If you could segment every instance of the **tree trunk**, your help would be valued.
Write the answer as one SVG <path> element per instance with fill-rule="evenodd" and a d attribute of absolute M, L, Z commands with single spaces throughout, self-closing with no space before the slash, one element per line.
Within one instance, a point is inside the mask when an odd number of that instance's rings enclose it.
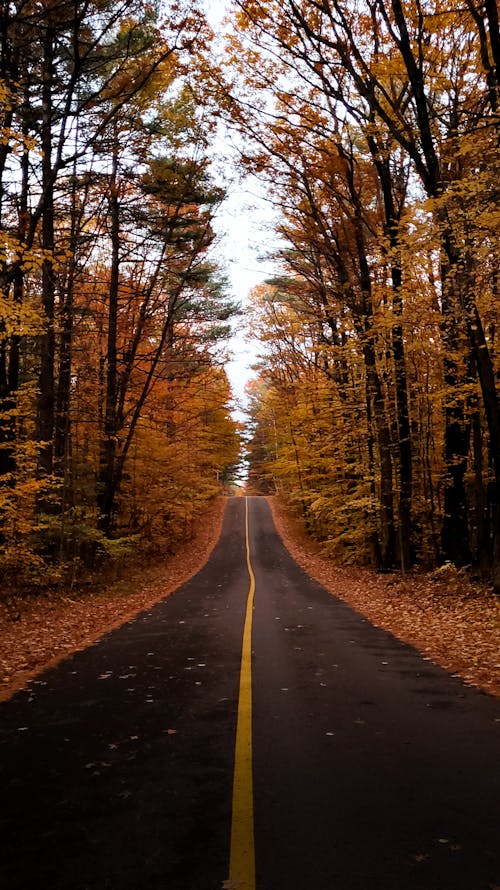
<path fill-rule="evenodd" d="M 444 557 L 458 566 L 468 565 L 472 559 L 469 540 L 467 499 L 465 481 L 468 460 L 470 436 L 470 425 L 465 415 L 464 397 L 460 393 L 460 386 L 465 382 L 463 373 L 453 356 L 459 354 L 464 345 L 459 339 L 460 318 L 452 314 L 449 305 L 443 313 L 442 333 L 445 352 L 444 359 L 444 380 L 446 389 L 444 458 L 445 456 L 444 512 L 441 536 L 441 543 Z"/>
<path fill-rule="evenodd" d="M 400 565 L 403 572 L 409 567 L 411 560 L 411 547 L 410 542 L 412 526 L 411 518 L 412 498 L 412 449 L 404 337 L 401 319 L 403 307 L 402 300 L 402 271 L 399 259 L 400 250 L 399 237 L 399 215 L 396 209 L 389 159 L 384 158 L 372 136 L 368 136 L 368 143 L 377 171 L 382 190 L 385 218 L 385 230 L 389 240 L 391 260 L 392 305 L 394 315 L 399 321 L 392 326 L 392 350 L 394 362 L 394 379 L 397 415 L 399 466 L 398 540 Z"/>
<path fill-rule="evenodd" d="M 111 251 L 111 261 L 108 312 L 108 326 L 106 360 L 106 387 L 104 407 L 104 426 L 100 444 L 97 501 L 99 512 L 99 528 L 109 535 L 112 527 L 116 492 L 116 477 L 115 468 L 117 446 L 117 335 L 119 297 L 120 243 L 120 218 L 118 168 L 118 136 L 115 128 L 113 151 L 113 166 L 111 174 L 109 204 Z"/>
<path fill-rule="evenodd" d="M 348 162 L 348 180 L 355 211 L 353 219 L 355 240 L 359 267 L 359 280 L 361 295 L 360 311 L 357 322 L 358 333 L 360 337 L 365 364 L 368 392 L 372 403 L 378 451 L 380 474 L 380 549 L 381 557 L 380 568 L 385 571 L 394 565 L 396 535 L 395 537 L 393 487 L 393 474 L 390 431 L 386 413 L 383 392 L 377 367 L 374 340 L 371 279 L 363 232 L 363 217 L 360 197 L 355 187 L 351 160 L 347 158 Z"/>
<path fill-rule="evenodd" d="M 55 286 L 53 261 L 54 241 L 54 209 L 52 155 L 52 92 L 54 37 L 53 27 L 47 25 L 43 41 L 42 84 L 42 186 L 43 193 L 42 235 L 42 245 L 45 255 L 42 267 L 42 301 L 45 329 L 39 339 L 40 359 L 37 406 L 37 438 L 40 448 L 38 460 L 38 470 L 40 475 L 51 475 L 53 468 L 53 449 L 55 394 L 54 380 L 55 346 L 54 312 L 55 306 Z"/>
<path fill-rule="evenodd" d="M 377 500 L 375 481 L 375 467 L 374 442 L 372 430 L 372 402 L 370 390 L 368 382 L 368 377 L 366 377 L 365 386 L 366 412 L 366 416 L 368 432 L 367 439 L 368 467 L 368 477 L 370 481 L 370 493 L 373 503 L 372 507 L 366 510 L 366 520 L 369 531 L 368 538 L 373 565 L 379 568 L 383 565 L 383 561 L 380 537 L 379 538 L 377 516 L 375 505 Z"/>
<path fill-rule="evenodd" d="M 395 537 L 393 495 L 393 481 L 390 432 L 385 413 L 385 408 L 380 379 L 376 365 L 375 354 L 372 343 L 367 338 L 363 346 L 366 373 L 368 398 L 372 406 L 379 460 L 380 476 L 380 568 L 386 571 L 394 565 L 395 546 Z"/>
<path fill-rule="evenodd" d="M 478 399 L 474 399 L 471 412 L 471 423 L 472 445 L 474 484 L 473 482 L 473 538 L 474 556 L 482 571 L 487 570 L 491 563 L 490 543 L 488 533 L 487 510 L 487 494 L 484 482 L 483 472 L 484 468 L 483 451 L 483 435 Z"/>
<path fill-rule="evenodd" d="M 13 415 L 16 405 L 16 391 L 18 387 L 19 355 L 19 336 L 7 337 L 4 321 L 0 326 L 0 484 L 12 485 L 16 467 L 15 450 L 15 419 Z M 9 17 L 5 9 L 0 32 L 0 77 L 12 91 L 19 76 L 19 50 L 11 46 L 9 31 Z M 14 285 L 5 261 L 0 269 L 0 291 L 8 304 L 12 292 L 15 302 L 20 302 L 22 293 L 22 274 L 19 273 Z M 6 175 L 6 164 L 11 148 L 9 139 L 0 140 L 0 229 L 3 229 L 4 193 L 3 182 Z M 25 152 L 22 161 L 22 178 L 20 198 L 20 209 L 19 239 L 22 243 L 24 235 L 23 229 L 24 215 L 27 204 L 27 156 Z M 12 126 L 16 104 L 13 98 L 8 108 L 4 109 L 1 125 L 7 133 Z"/>
<path fill-rule="evenodd" d="M 481 319 L 478 312 L 475 300 L 470 252 L 465 249 L 460 252 L 454 247 L 450 233 L 444 232 L 443 242 L 447 257 L 447 269 L 448 297 L 451 292 L 454 305 L 460 302 L 460 319 L 465 318 L 465 329 L 472 358 L 479 380 L 489 435 L 489 449 L 495 477 L 495 497 L 498 506 L 500 487 L 500 407 L 493 364 Z M 500 579 L 500 541 L 500 527 L 497 523 L 500 514 L 497 505 L 494 512 L 493 540 L 493 574 Z M 465 471 L 469 440 L 468 432 L 464 432 L 465 422 L 462 414 L 457 435 L 462 437 L 463 475 Z M 457 334 L 459 326 L 458 319 L 450 333 L 451 348 L 458 349 Z M 449 369 L 452 364 L 448 356 L 446 360 Z M 463 556 L 467 557 L 467 562 L 470 557 L 470 553 Z M 455 406 L 451 406 L 448 411 L 453 411 Z M 455 311 L 458 317 L 459 312 L 458 307 Z M 449 509 L 453 508 L 452 500 Z"/>
<path fill-rule="evenodd" d="M 69 247 L 71 258 L 68 262 L 64 285 L 61 289 L 60 324 L 59 368 L 56 399 L 54 445 L 55 473 L 64 481 L 63 500 L 63 510 L 71 499 L 68 490 L 68 480 L 71 485 L 71 379 L 73 336 L 73 308 L 75 281 L 77 270 L 78 242 L 80 227 L 80 218 L 78 196 L 77 171 L 75 161 L 71 188 L 70 229 L 70 238 Z"/>

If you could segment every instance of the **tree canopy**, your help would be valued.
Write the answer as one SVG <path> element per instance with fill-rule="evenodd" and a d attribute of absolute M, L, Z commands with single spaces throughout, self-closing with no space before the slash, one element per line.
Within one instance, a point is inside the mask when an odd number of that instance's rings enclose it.
<path fill-rule="evenodd" d="M 216 69 L 227 118 L 240 135 L 244 165 L 268 183 L 269 194 L 281 211 L 280 231 L 284 245 L 275 258 L 281 272 L 254 296 L 255 329 L 263 345 L 259 382 L 251 392 L 254 435 L 250 454 L 252 480 L 275 485 L 300 506 L 309 525 L 339 559 L 365 559 L 382 568 L 445 561 L 482 566 L 498 580 L 500 532 L 500 426 L 497 347 L 499 118 L 498 105 L 500 46 L 496 4 L 468 2 L 458 9 L 439 2 L 379 0 L 348 4 L 340 0 L 307 3 L 243 1 L 232 4 L 225 62 Z"/>
<path fill-rule="evenodd" d="M 173 538 L 203 502 L 217 492 L 235 469 L 240 445 L 224 363 L 231 320 L 239 311 L 214 257 L 214 221 L 226 193 L 212 165 L 222 126 L 233 132 L 240 172 L 259 176 L 278 215 L 279 246 L 271 253 L 276 274 L 251 294 L 251 325 L 262 346 L 256 378 L 249 388 L 249 484 L 254 491 L 283 491 L 337 560 L 367 562 L 383 570 L 447 562 L 480 567 L 500 590 L 500 426 L 498 332 L 499 133 L 500 38 L 496 0 L 468 0 L 456 8 L 437 0 L 309 0 L 237 0 L 229 5 L 223 34 L 215 39 L 199 4 L 56 0 L 42 5 L 20 0 L 3 4 L 0 66 L 0 234 L 0 561 L 5 572 L 57 573 L 62 565 L 93 561 L 140 533 Z"/>
<path fill-rule="evenodd" d="M 144 2 L 70 2 L 59 0 L 41 5 L 24 1 L 2 4 L 0 99 L 1 254 L 0 259 L 0 568 L 6 580 L 46 581 L 117 552 L 133 540 L 168 549 L 187 529 L 199 506 L 220 491 L 239 455 L 239 433 L 231 414 L 231 394 L 223 365 L 231 318 L 239 311 L 211 254 L 215 237 L 212 222 L 225 193 L 211 173 L 210 152 L 214 123 L 195 97 L 189 74 L 211 35 L 201 10 L 194 4 L 172 4 L 159 8 Z"/>

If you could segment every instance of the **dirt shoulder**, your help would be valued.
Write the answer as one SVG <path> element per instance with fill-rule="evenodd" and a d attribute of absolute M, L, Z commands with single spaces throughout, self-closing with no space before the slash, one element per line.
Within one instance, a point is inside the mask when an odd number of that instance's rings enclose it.
<path fill-rule="evenodd" d="M 53 666 L 73 652 L 85 648 L 109 631 L 125 622 L 165 597 L 195 574 L 206 562 L 220 535 L 226 498 L 220 497 L 194 522 L 192 539 L 179 547 L 174 555 L 150 565 L 143 565 L 114 583 L 97 585 L 90 590 L 56 590 L 28 596 L 10 596 L 0 601 L 0 701 L 8 699 L 31 679 L 49 667 Z"/>
<path fill-rule="evenodd" d="M 322 554 L 320 546 L 308 537 L 301 522 L 290 514 L 284 502 L 279 497 L 268 497 L 275 524 L 288 550 L 305 571 L 333 594 L 346 602 L 376 625 L 389 631 L 401 640 L 412 645 L 426 657 L 453 674 L 458 675 L 467 683 L 493 695 L 500 696 L 500 600 L 485 586 L 474 582 L 461 573 L 441 571 L 430 573 L 380 575 L 368 569 L 336 566 Z"/>

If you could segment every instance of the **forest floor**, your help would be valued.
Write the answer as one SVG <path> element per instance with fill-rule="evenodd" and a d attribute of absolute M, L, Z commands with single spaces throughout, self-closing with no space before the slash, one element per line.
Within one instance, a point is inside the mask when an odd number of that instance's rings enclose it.
<path fill-rule="evenodd" d="M 468 574 L 449 567 L 430 572 L 379 574 L 368 568 L 338 566 L 322 553 L 321 547 L 308 536 L 302 522 L 291 514 L 285 503 L 279 497 L 268 497 L 275 524 L 289 551 L 302 568 L 332 593 L 377 625 L 418 650 L 428 659 L 463 679 L 467 684 L 500 697 L 500 597 L 494 595 L 491 587 L 473 580 Z"/>
<path fill-rule="evenodd" d="M 371 621 L 422 652 L 425 657 L 464 679 L 467 683 L 500 697 L 500 601 L 487 586 L 474 582 L 465 574 L 449 572 L 380 575 L 369 569 L 336 566 L 307 535 L 300 521 L 292 516 L 280 499 L 271 496 L 270 502 L 276 526 L 289 551 L 306 572 Z M 0 599 L 0 700 L 7 699 L 41 671 L 52 666 L 72 652 L 84 648 L 112 629 L 122 624 L 167 595 L 191 577 L 203 566 L 219 537 L 226 500 L 221 497 L 194 523 L 192 539 L 167 558 L 138 566 L 115 581 L 95 583 L 90 593 L 88 585 L 72 589 L 61 588 L 23 596 L 11 595 Z"/>

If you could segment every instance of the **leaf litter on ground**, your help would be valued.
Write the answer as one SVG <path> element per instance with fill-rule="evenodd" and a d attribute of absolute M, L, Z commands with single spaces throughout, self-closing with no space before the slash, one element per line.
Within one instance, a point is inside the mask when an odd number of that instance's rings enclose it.
<path fill-rule="evenodd" d="M 463 679 L 466 683 L 492 695 L 500 696 L 500 599 L 487 584 L 476 580 L 466 571 L 447 565 L 431 572 L 380 574 L 371 569 L 337 565 L 321 551 L 321 546 L 307 535 L 303 523 L 293 515 L 280 496 L 268 497 L 276 527 L 288 550 L 303 569 L 333 594 L 344 601 L 369 620 L 420 651 L 423 656 Z"/>
<path fill-rule="evenodd" d="M 466 573 L 447 566 L 433 572 L 381 575 L 370 569 L 339 566 L 321 552 L 321 546 L 307 536 L 303 526 L 279 497 L 269 497 L 269 501 L 277 529 L 289 551 L 305 571 L 374 624 L 389 631 L 421 652 L 424 657 L 438 664 L 467 683 L 493 695 L 500 696 L 500 600 L 487 585 L 475 581 Z M 191 577 L 205 563 L 219 536 L 226 499 L 218 498 L 195 524 L 192 538 L 172 556 L 146 570 L 142 566 L 135 577 L 127 577 L 127 584 L 104 586 L 91 592 L 73 590 L 70 599 L 63 589 L 29 597 L 13 596 L 0 601 L 0 700 L 8 698 L 45 669 L 73 652 L 86 647 L 113 628 L 119 626 L 153 605 Z M 35 680 L 35 684 L 43 685 L 43 680 Z"/>
<path fill-rule="evenodd" d="M 0 700 L 6 700 L 42 672 L 73 652 L 86 648 L 110 630 L 123 624 L 165 597 L 192 576 L 203 566 L 219 538 L 226 499 L 219 496 L 194 523 L 191 539 L 177 548 L 176 553 L 127 575 L 126 581 L 98 586 L 90 592 L 87 588 L 71 591 L 71 599 L 65 589 L 58 589 L 25 595 L 10 595 L 0 600 Z M 109 671 L 98 678 L 104 680 L 109 678 Z"/>

